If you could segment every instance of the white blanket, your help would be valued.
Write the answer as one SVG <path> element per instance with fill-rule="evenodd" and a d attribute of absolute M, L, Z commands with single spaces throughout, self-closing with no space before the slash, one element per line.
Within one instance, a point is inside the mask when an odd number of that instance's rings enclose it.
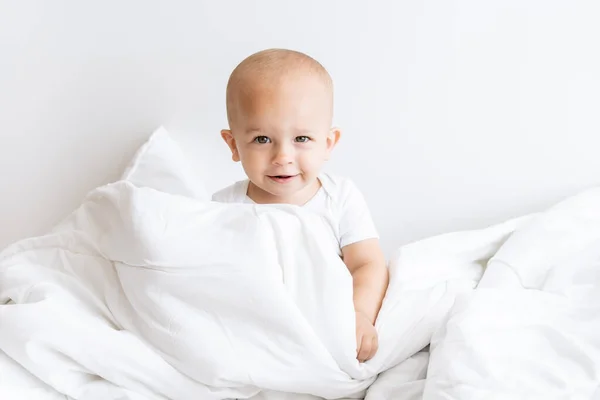
<path fill-rule="evenodd" d="M 183 157 L 164 130 L 158 130 L 142 148 L 119 182 L 93 190 L 76 211 L 47 235 L 20 241 L 0 253 L 0 399 L 20 400 L 97 399 L 215 399 L 250 398 L 254 400 L 336 398 L 413 400 L 420 399 L 599 399 L 600 352 L 600 189 L 589 190 L 546 211 L 480 230 L 445 234 L 401 247 L 390 261 L 390 284 L 376 325 L 381 342 L 377 355 L 365 364 L 357 363 L 351 277 L 338 256 L 329 229 L 317 217 L 298 207 L 219 204 L 208 202 L 182 162 Z"/>
<path fill-rule="evenodd" d="M 380 372 L 396 367 L 396 372 L 416 362 L 412 357 L 425 347 L 450 308 L 457 293 L 471 290 L 479 279 L 486 255 L 496 250 L 514 226 L 512 222 L 473 236 L 465 250 L 453 245 L 451 236 L 404 247 L 391 267 L 391 283 L 377 323 L 381 348 L 374 359 L 362 364 L 357 362 L 351 277 L 331 244 L 331 234 L 321 220 L 297 206 L 274 206 L 229 205 L 206 202 L 141 187 L 123 181 L 94 190 L 69 218 L 46 236 L 24 240 L 6 249 L 0 257 L 0 303 L 10 303 L 0 307 L 0 349 L 49 387 L 74 399 L 211 399 L 261 397 L 283 398 L 283 393 L 302 393 L 325 398 L 361 397 Z M 440 253 L 438 240 L 451 246 Z M 373 390 L 387 390 L 381 383 Z"/>
<path fill-rule="evenodd" d="M 459 295 L 447 321 L 432 339 L 430 363 L 424 393 L 424 399 L 509 399 L 513 400 L 552 399 L 600 399 L 600 188 L 589 190 L 566 200 L 537 216 L 511 236 L 490 261 L 477 290 Z"/>

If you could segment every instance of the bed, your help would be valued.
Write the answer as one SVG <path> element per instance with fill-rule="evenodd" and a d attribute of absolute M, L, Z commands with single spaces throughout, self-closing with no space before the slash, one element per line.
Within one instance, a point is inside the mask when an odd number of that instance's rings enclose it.
<path fill-rule="evenodd" d="M 390 259 L 390 285 L 376 325 L 380 336 L 380 349 L 374 359 L 359 364 L 355 357 L 351 280 L 335 251 L 328 246 L 327 233 L 313 215 L 293 206 L 224 205 L 210 202 L 202 183 L 196 179 L 178 142 L 162 127 L 152 133 L 114 182 L 94 188 L 70 215 L 43 234 L 16 241 L 0 254 L 0 397 L 8 399 L 324 399 L 600 399 L 600 188 L 587 189 L 546 209 L 476 230 L 453 231 L 398 246 Z"/>

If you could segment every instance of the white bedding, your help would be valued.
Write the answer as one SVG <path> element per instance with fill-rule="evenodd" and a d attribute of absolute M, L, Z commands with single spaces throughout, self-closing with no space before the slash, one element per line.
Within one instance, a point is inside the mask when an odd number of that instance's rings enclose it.
<path fill-rule="evenodd" d="M 587 191 L 566 200 L 537 216 L 511 236 L 490 261 L 477 290 L 459 295 L 446 323 L 434 336 L 425 395 L 426 399 L 600 399 L 600 187 Z"/>
<path fill-rule="evenodd" d="M 529 216 L 477 231 L 451 233 L 401 247 L 390 263 L 391 282 L 377 323 L 381 346 L 375 358 L 364 364 L 356 362 L 351 278 L 332 245 L 331 234 L 318 218 L 298 207 L 237 205 L 210 203 L 182 164 L 180 155 L 164 130 L 157 131 L 137 155 L 121 181 L 93 190 L 76 211 L 47 235 L 20 241 L 0 254 L 0 318 L 0 399 L 215 399 L 238 398 L 270 399 L 365 398 L 369 399 L 591 398 L 600 376 L 600 271 L 600 193 L 592 190 L 541 215 Z M 492 257 L 478 289 L 473 291 Z M 423 349 L 431 342 L 431 354 Z"/>

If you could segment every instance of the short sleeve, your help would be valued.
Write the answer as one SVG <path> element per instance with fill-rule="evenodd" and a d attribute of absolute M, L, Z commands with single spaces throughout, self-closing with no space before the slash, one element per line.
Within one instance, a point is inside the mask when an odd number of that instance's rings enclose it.
<path fill-rule="evenodd" d="M 351 180 L 347 180 L 344 184 L 341 192 L 340 207 L 339 232 L 340 238 L 340 247 L 342 248 L 353 243 L 368 239 L 379 238 L 379 235 L 373 220 L 367 203 L 363 195 Z"/>

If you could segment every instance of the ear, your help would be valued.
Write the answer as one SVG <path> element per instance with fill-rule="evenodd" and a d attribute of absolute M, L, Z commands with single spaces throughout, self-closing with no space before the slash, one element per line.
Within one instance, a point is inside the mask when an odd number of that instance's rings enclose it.
<path fill-rule="evenodd" d="M 239 153 L 237 148 L 235 139 L 233 136 L 232 132 L 229 130 L 221 130 L 221 135 L 225 142 L 226 142 L 232 153 L 232 159 L 235 163 L 240 161 Z"/>
<path fill-rule="evenodd" d="M 335 127 L 330 129 L 329 133 L 326 140 L 326 145 L 327 147 L 325 160 L 329 160 L 332 151 L 337 144 L 339 140 L 341 135 L 341 131 L 339 128 Z"/>

